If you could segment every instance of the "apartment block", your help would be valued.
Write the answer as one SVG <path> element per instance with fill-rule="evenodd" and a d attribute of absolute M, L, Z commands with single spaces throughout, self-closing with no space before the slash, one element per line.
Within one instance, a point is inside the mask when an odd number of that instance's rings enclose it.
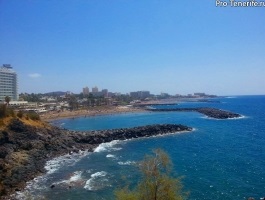
<path fill-rule="evenodd" d="M 10 64 L 3 64 L 2 68 L 1 66 L 0 69 L 0 101 L 5 101 L 5 97 L 8 96 L 11 98 L 11 101 L 15 101 L 18 100 L 18 88 L 17 75 L 15 71 L 12 68 Z"/>

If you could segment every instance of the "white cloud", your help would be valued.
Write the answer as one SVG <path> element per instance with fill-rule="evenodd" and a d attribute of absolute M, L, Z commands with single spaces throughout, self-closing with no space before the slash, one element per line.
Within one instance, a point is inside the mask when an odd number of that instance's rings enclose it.
<path fill-rule="evenodd" d="M 31 78 L 37 78 L 41 77 L 41 74 L 37 73 L 34 73 L 27 75 Z"/>

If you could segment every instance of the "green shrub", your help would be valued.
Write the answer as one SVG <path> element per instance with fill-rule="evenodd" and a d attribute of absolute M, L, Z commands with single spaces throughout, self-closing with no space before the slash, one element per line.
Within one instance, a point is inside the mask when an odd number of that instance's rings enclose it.
<path fill-rule="evenodd" d="M 27 117 L 27 119 L 36 120 L 40 120 L 40 116 L 35 112 L 30 112 L 28 113 L 27 114 L 28 119 Z"/>
<path fill-rule="evenodd" d="M 15 114 L 13 109 L 8 107 L 6 106 L 8 105 L 3 104 L 1 105 L 0 106 L 0 118 L 4 118 L 10 116 L 15 117 Z"/>
<path fill-rule="evenodd" d="M 15 113 L 13 109 L 11 108 L 7 108 L 7 116 L 10 116 L 15 117 Z"/>
<path fill-rule="evenodd" d="M 174 177 L 171 171 L 172 167 L 172 163 L 168 155 L 164 151 L 160 149 L 153 150 L 153 155 L 147 155 L 144 160 L 139 163 L 139 168 L 142 175 L 142 178 L 135 189 L 130 190 L 128 186 L 126 186 L 115 191 L 116 200 L 166 200 L 183 200 L 187 198 L 187 193 L 183 192 L 182 188 L 181 179 Z"/>
<path fill-rule="evenodd" d="M 17 117 L 22 118 L 23 117 L 23 113 L 20 109 L 17 114 Z"/>
<path fill-rule="evenodd" d="M 7 116 L 7 110 L 6 105 L 2 104 L 1 106 L 0 104 L 0 118 L 3 118 Z"/>

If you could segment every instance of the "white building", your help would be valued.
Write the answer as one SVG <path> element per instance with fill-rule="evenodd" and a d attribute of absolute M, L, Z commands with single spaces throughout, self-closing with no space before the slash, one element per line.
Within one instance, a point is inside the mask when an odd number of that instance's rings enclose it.
<path fill-rule="evenodd" d="M 12 68 L 10 64 L 3 64 L 2 68 L 1 66 L 0 69 L 0 101 L 5 101 L 5 97 L 8 96 L 10 97 L 12 101 L 14 101 L 18 100 L 18 92 L 17 75 L 15 71 Z"/>

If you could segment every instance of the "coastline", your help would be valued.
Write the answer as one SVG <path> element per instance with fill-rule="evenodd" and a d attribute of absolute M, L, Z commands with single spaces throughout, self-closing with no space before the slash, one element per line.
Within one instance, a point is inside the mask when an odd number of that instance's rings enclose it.
<path fill-rule="evenodd" d="M 54 173 L 61 167 L 67 163 L 67 164 L 71 165 L 74 163 L 78 162 L 78 161 L 86 156 L 91 155 L 91 153 L 96 153 L 101 152 L 108 151 L 108 149 L 117 144 L 126 141 L 136 140 L 143 139 L 158 137 L 163 137 L 171 135 L 179 134 L 183 134 L 192 132 L 197 130 L 194 128 L 190 128 L 192 129 L 175 132 L 155 135 L 140 137 L 130 138 L 123 140 L 113 140 L 109 142 L 104 142 L 96 145 L 92 145 L 90 149 L 86 149 L 80 150 L 77 152 L 70 152 L 65 154 L 59 155 L 47 160 L 44 166 L 46 172 L 36 176 L 34 179 L 30 180 L 26 183 L 26 187 L 24 188 L 20 191 L 13 193 L 15 194 L 10 195 L 14 200 L 18 199 L 22 199 L 26 197 L 28 194 L 31 198 L 30 193 L 30 188 L 34 185 L 38 184 L 38 182 L 50 175 Z M 63 183 L 64 182 L 56 182 L 49 185 L 47 186 L 52 189 Z M 67 189 L 67 186 L 74 187 L 74 185 L 69 184 L 71 183 L 75 184 L 75 181 L 69 182 L 65 181 L 65 186 Z M 41 195 L 37 195 L 36 197 L 41 199 L 42 197 Z M 86 183 L 83 183 L 83 187 L 85 187 Z M 121 161 L 122 165 L 127 165 L 127 163 L 123 164 Z M 70 180 L 72 176 L 71 175 Z M 34 198 L 34 196 L 31 197 Z"/>
<path fill-rule="evenodd" d="M 128 113 L 152 112 L 173 112 L 171 111 L 179 112 L 183 111 L 190 112 L 198 112 L 205 115 L 205 116 L 217 119 L 229 119 L 238 118 L 242 117 L 242 115 L 228 111 L 223 110 L 219 109 L 206 107 L 190 108 L 184 108 L 162 109 L 153 109 L 147 108 L 144 104 L 140 106 L 139 105 L 133 106 L 109 106 L 93 107 L 89 109 L 82 109 L 70 111 L 69 110 L 65 111 L 51 111 L 41 114 L 40 115 L 41 120 L 46 122 L 50 122 L 56 120 L 72 118 L 72 119 L 80 117 L 91 117 L 95 116 L 108 115 Z M 161 104 L 151 104 L 154 105 L 168 105 L 168 103 L 164 104 L 160 103 Z"/>
<path fill-rule="evenodd" d="M 46 113 L 40 114 L 41 120 L 48 122 L 50 122 L 54 120 L 66 119 L 69 118 L 86 117 L 90 117 L 104 115 L 109 115 L 127 113 L 131 113 L 144 112 L 148 112 L 143 108 L 136 107 L 122 106 L 105 106 L 103 107 L 95 107 L 88 110 L 87 109 L 83 109 L 71 111 L 62 111 L 58 112 L 56 111 L 50 111 Z"/>
<path fill-rule="evenodd" d="M 0 200 L 4 194 L 3 200 L 8 195 L 22 190 L 26 187 L 26 182 L 38 176 L 47 172 L 45 168 L 46 162 L 60 156 L 83 152 L 92 152 L 101 144 L 110 142 L 116 140 L 124 140 L 136 138 L 151 137 L 159 136 L 171 133 L 189 132 L 195 129 L 178 124 L 160 124 L 141 126 L 137 127 L 94 131 L 73 131 L 64 129 L 54 126 L 41 127 L 29 126 L 25 124 L 18 119 L 14 119 L 1 134 L 0 141 L 2 145 L 1 149 L 0 166 L 7 172 L 0 176 L 4 181 L 0 187 Z M 143 108 L 138 108 L 127 106 L 116 106 L 114 107 L 97 107 L 90 110 L 84 110 L 57 112 L 53 112 L 47 113 L 41 116 L 41 120 L 48 122 L 60 119 L 82 117 L 86 116 L 91 117 L 101 115 L 108 115 L 126 113 L 144 112 L 183 111 L 197 111 L 207 116 L 211 115 L 215 118 L 220 119 L 226 119 L 230 117 L 234 118 L 238 115 L 227 111 L 209 108 L 200 108 L 198 109 L 190 108 L 182 110 L 154 109 L 150 110 Z"/>
<path fill-rule="evenodd" d="M 60 156 L 84 152 L 92 152 L 101 144 L 110 142 L 116 140 L 122 140 L 147 137 L 158 136 L 166 134 L 187 131 L 187 132 L 192 131 L 192 128 L 179 124 L 159 124 L 142 126 L 130 128 L 115 129 L 95 131 L 71 131 L 53 126 L 45 127 L 37 127 L 26 125 L 18 119 L 13 119 L 5 131 L 1 132 L 0 139 L 1 147 L 0 166 L 4 173 L 0 174 L 0 179 L 5 180 L 0 183 L 0 199 L 10 199 L 10 196 L 16 192 L 23 191 L 28 181 L 32 180 L 36 177 L 47 172 L 45 168 L 46 162 Z"/>

